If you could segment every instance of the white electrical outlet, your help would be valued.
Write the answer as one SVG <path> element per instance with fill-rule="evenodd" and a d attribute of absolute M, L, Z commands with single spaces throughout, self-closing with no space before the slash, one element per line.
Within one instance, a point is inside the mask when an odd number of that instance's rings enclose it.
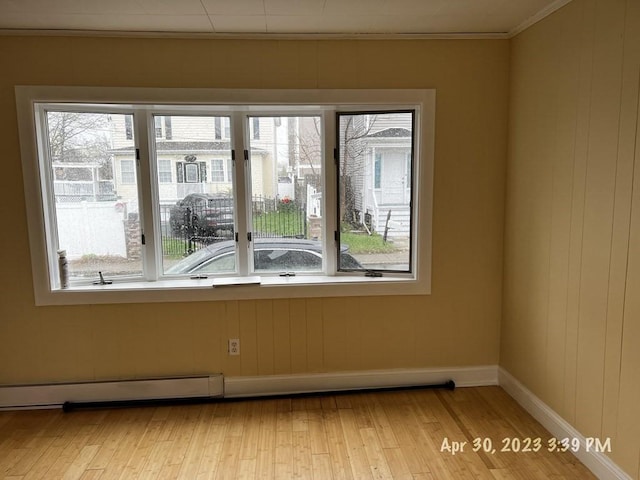
<path fill-rule="evenodd" d="M 229 339 L 228 342 L 228 354 L 231 355 L 240 355 L 240 340 L 238 339 Z"/>

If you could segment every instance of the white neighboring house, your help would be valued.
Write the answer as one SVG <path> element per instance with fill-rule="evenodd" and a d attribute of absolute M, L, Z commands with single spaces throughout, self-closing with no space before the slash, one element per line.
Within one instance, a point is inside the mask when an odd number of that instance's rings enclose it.
<path fill-rule="evenodd" d="M 155 152 L 157 165 L 160 204 L 171 205 L 191 193 L 231 194 L 233 186 L 229 117 L 185 116 L 155 116 Z M 115 188 L 118 197 L 131 198 L 136 193 L 135 153 L 131 143 L 133 137 L 132 116 L 115 116 L 112 121 L 112 133 Z M 254 125 L 251 155 L 252 163 L 252 189 L 254 195 L 273 197 L 276 191 L 276 173 L 271 154 L 264 146 L 268 145 L 272 137 L 272 132 L 266 119 L 259 118 Z"/>
<path fill-rule="evenodd" d="M 352 207 L 360 222 L 367 224 L 370 217 L 371 227 L 381 235 L 388 226 L 388 236 L 395 237 L 405 237 L 409 235 L 410 226 L 412 131 L 412 118 L 410 114 L 395 114 L 362 115 L 353 118 L 354 128 L 364 132 L 349 148 L 353 157 L 343 173 L 351 177 L 351 183 L 353 191 Z"/>

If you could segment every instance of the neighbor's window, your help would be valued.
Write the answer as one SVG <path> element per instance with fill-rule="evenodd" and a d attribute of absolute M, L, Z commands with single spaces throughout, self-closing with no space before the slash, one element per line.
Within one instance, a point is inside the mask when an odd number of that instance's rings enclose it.
<path fill-rule="evenodd" d="M 215 135 L 215 139 L 230 139 L 230 121 L 229 117 L 217 117 L 214 119 Z"/>
<path fill-rule="evenodd" d="M 130 158 L 121 158 L 119 162 L 120 168 L 120 176 L 121 184 L 126 185 L 136 184 L 135 165 L 134 160 Z"/>
<path fill-rule="evenodd" d="M 225 160 L 220 158 L 216 158 L 211 161 L 212 168 L 211 171 L 211 176 L 212 182 L 224 182 L 226 178 L 225 173 Z"/>
<path fill-rule="evenodd" d="M 127 140 L 132 140 L 133 138 L 133 119 L 132 115 L 126 115 L 124 116 L 125 124 L 125 136 Z"/>
<path fill-rule="evenodd" d="M 384 108 L 384 104 L 354 108 L 338 104 L 305 105 L 301 103 L 241 105 L 145 104 L 128 100 L 120 104 L 32 102 L 37 135 L 37 169 L 43 201 L 39 217 L 43 218 L 43 242 L 46 246 L 49 290 L 60 290 L 57 250 L 66 250 L 72 290 L 110 290 L 101 279 L 125 286 L 124 281 L 161 282 L 161 289 L 171 285 L 194 286 L 190 279 L 216 278 L 229 284 L 265 282 L 272 286 L 317 284 L 342 285 L 359 282 L 382 292 L 378 277 L 383 276 L 392 289 L 407 281 L 418 283 L 416 267 L 417 216 L 416 157 L 419 106 Z M 148 139 L 148 145 L 140 145 L 140 138 Z M 138 292 L 153 284 L 140 284 Z M 340 296 L 343 287 L 331 291 Z"/>
<path fill-rule="evenodd" d="M 159 183 L 172 183 L 172 161 L 168 159 L 160 159 L 158 162 L 158 175 Z"/>

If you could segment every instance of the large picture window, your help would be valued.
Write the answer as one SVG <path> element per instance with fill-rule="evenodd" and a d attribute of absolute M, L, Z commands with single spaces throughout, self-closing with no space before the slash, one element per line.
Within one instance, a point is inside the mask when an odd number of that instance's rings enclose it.
<path fill-rule="evenodd" d="M 39 189 L 43 222 L 30 227 L 30 234 L 44 246 L 34 258 L 34 271 L 46 265 L 47 273 L 39 288 L 42 294 L 59 292 L 72 303 L 97 300 L 87 292 L 112 292 L 106 301 L 117 301 L 119 291 L 137 291 L 136 297 L 160 301 L 183 298 L 189 288 L 199 291 L 194 298 L 256 298 L 294 295 L 294 288 L 309 295 L 428 293 L 430 217 L 430 155 L 418 156 L 425 141 L 422 122 L 432 126 L 433 96 L 418 92 L 385 104 L 377 95 L 373 104 L 345 102 L 350 92 L 335 94 L 335 100 L 304 104 L 295 92 L 278 103 L 256 91 L 254 105 L 188 101 L 141 103 L 128 98 L 107 103 L 73 98 L 73 89 L 68 89 L 69 101 L 39 101 L 31 91 L 22 95 L 25 123 L 34 123 L 36 136 L 24 143 L 25 183 Z M 57 254 L 65 249 L 69 275 L 68 287 L 63 288 Z M 202 291 L 206 286 L 241 286 L 238 290 Z M 176 291 L 167 297 L 153 297 L 158 289 Z M 417 185 L 423 186 L 424 200 L 417 198 Z M 37 185 L 28 182 L 29 171 L 34 171 Z"/>

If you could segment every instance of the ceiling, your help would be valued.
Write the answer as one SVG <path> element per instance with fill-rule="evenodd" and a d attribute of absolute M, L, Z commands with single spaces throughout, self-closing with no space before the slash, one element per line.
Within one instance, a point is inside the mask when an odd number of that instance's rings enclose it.
<path fill-rule="evenodd" d="M 442 34 L 493 34 L 508 35 L 521 30 L 565 4 L 571 0 L 0 0 L 0 30 L 43 30 L 117 32 L 149 32 L 201 34 L 343 34 L 425 35 Z"/>

